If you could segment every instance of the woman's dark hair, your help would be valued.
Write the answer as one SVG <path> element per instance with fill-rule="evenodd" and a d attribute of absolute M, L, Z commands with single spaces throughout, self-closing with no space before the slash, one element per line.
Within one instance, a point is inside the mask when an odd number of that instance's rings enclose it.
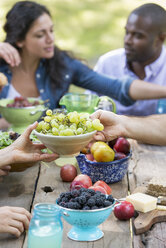
<path fill-rule="evenodd" d="M 35 20 L 45 13 L 51 16 L 50 12 L 49 11 L 45 6 L 35 2 L 29 1 L 19 1 L 21 2 L 17 2 L 7 14 L 6 17 L 6 22 L 4 26 L 4 31 L 5 29 L 6 35 L 5 42 L 8 42 L 18 50 L 21 49 L 17 47 L 17 42 L 20 41 L 24 40 L 27 33 Z M 64 51 L 62 51 L 57 47 L 55 45 L 55 50 L 54 57 L 50 59 L 46 59 L 45 62 L 46 68 L 51 80 L 52 86 L 55 87 L 60 87 L 61 83 L 63 69 L 65 68 L 64 60 L 62 58 Z M 1 59 L 0 64 L 5 63 Z"/>

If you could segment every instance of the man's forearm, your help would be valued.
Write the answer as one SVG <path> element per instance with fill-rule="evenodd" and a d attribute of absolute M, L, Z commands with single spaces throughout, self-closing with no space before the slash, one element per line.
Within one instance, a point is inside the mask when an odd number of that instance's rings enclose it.
<path fill-rule="evenodd" d="M 141 80 L 134 80 L 130 87 L 129 92 L 130 97 L 135 100 L 153 99 L 162 98 L 166 98 L 166 86 L 163 86 L 156 84 L 149 83 Z"/>
<path fill-rule="evenodd" d="M 166 145 L 166 133 L 165 129 L 166 125 L 166 115 L 150 115 L 152 116 L 144 117 L 133 117 L 121 116 L 122 125 L 125 127 L 123 135 L 126 137 L 139 140 L 145 143 L 160 145 Z"/>

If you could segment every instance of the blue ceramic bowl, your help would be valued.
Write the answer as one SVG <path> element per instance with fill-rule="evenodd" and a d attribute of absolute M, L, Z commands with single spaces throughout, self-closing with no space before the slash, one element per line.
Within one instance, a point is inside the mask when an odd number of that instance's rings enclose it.
<path fill-rule="evenodd" d="M 104 234 L 98 226 L 99 225 L 103 223 L 109 216 L 113 210 L 115 205 L 116 201 L 114 201 L 113 204 L 108 207 L 94 210 L 78 210 L 70 209 L 62 207 L 57 204 L 56 205 L 60 210 L 63 217 L 65 221 L 69 223 L 72 227 L 68 233 L 68 237 L 73 240 L 80 241 L 94 241 L 99 239 L 103 237 L 105 235 Z"/>
<path fill-rule="evenodd" d="M 114 183 L 119 181 L 123 179 L 123 178 L 127 172 L 129 163 L 129 160 L 131 156 L 131 151 L 125 158 L 118 160 L 117 160 L 110 162 L 95 162 L 88 160 L 84 154 L 80 154 L 76 157 L 78 164 L 79 167 L 82 174 L 85 174 L 91 177 L 93 183 L 94 183 L 99 180 L 101 180 L 109 184 L 110 183 Z"/>

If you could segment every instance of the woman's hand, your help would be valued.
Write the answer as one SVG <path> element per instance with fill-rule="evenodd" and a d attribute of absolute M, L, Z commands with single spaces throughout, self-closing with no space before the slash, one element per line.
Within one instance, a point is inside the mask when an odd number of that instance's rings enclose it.
<path fill-rule="evenodd" d="M 19 237 L 23 231 L 28 229 L 30 220 L 31 219 L 31 215 L 26 209 L 19 207 L 15 207 L 3 206 L 5 207 L 0 207 L 0 233 L 9 233 L 14 235 L 17 237 Z"/>
<path fill-rule="evenodd" d="M 123 136 L 124 130 L 124 129 L 123 125 L 122 120 L 124 118 L 119 115 L 117 115 L 112 112 L 108 111 L 98 110 L 91 115 L 91 119 L 96 119 L 96 118 L 100 120 L 100 121 L 104 126 L 104 130 L 100 132 L 97 132 L 94 136 L 95 140 L 108 141 L 113 140 L 121 136 Z"/>
<path fill-rule="evenodd" d="M 20 54 L 19 53 L 17 49 L 10 44 L 6 42 L 1 42 L 0 45 L 0 57 L 5 60 L 7 64 L 8 64 L 12 67 L 18 66 L 20 64 L 21 60 Z"/>
<path fill-rule="evenodd" d="M 12 144 L 6 148 L 2 149 L 0 152 L 0 167 L 14 163 L 34 162 L 40 161 L 44 161 L 49 162 L 54 160 L 58 158 L 60 156 L 57 154 L 52 154 L 44 153 L 43 154 L 42 149 L 47 148 L 42 144 L 35 144 L 31 141 L 29 137 L 33 129 L 35 129 L 37 125 L 37 122 L 33 123 L 35 124 L 30 125 L 20 137 Z"/>

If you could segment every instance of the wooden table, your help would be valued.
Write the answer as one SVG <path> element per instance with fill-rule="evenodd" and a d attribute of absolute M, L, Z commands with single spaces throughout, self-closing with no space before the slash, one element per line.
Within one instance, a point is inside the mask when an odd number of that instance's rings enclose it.
<path fill-rule="evenodd" d="M 54 203 L 58 195 L 62 192 L 69 190 L 69 184 L 62 182 L 59 175 L 60 167 L 56 166 L 54 162 L 49 164 L 49 168 L 43 165 L 38 164 L 22 172 L 10 173 L 10 175 L 4 178 L 3 182 L 0 183 L 0 206 L 8 205 L 25 207 L 26 209 L 30 210 L 35 203 L 44 202 L 50 202 Z M 62 248 L 66 248 L 70 247 L 77 248 L 128 248 L 132 247 L 137 248 L 141 248 L 145 247 L 150 248 L 166 248 L 166 222 L 155 224 L 151 229 L 151 230 L 141 235 L 135 235 L 133 230 L 131 221 L 118 221 L 112 213 L 109 218 L 100 226 L 104 233 L 104 237 L 98 241 L 92 242 L 79 242 L 73 241 L 67 238 L 67 233 L 71 227 L 68 223 L 63 222 L 64 227 Z M 153 146 L 140 144 L 133 140 L 131 140 L 133 154 L 130 163 L 128 173 L 122 181 L 111 185 L 114 197 L 119 198 L 125 197 L 128 193 L 128 191 L 132 193 L 136 187 L 145 185 L 153 176 L 166 176 L 166 147 Z M 27 236 L 25 233 L 18 239 L 4 233 L 0 235 L 0 248 L 27 248 Z M 50 186 L 53 191 L 45 193 L 44 188 L 46 186 Z"/>

